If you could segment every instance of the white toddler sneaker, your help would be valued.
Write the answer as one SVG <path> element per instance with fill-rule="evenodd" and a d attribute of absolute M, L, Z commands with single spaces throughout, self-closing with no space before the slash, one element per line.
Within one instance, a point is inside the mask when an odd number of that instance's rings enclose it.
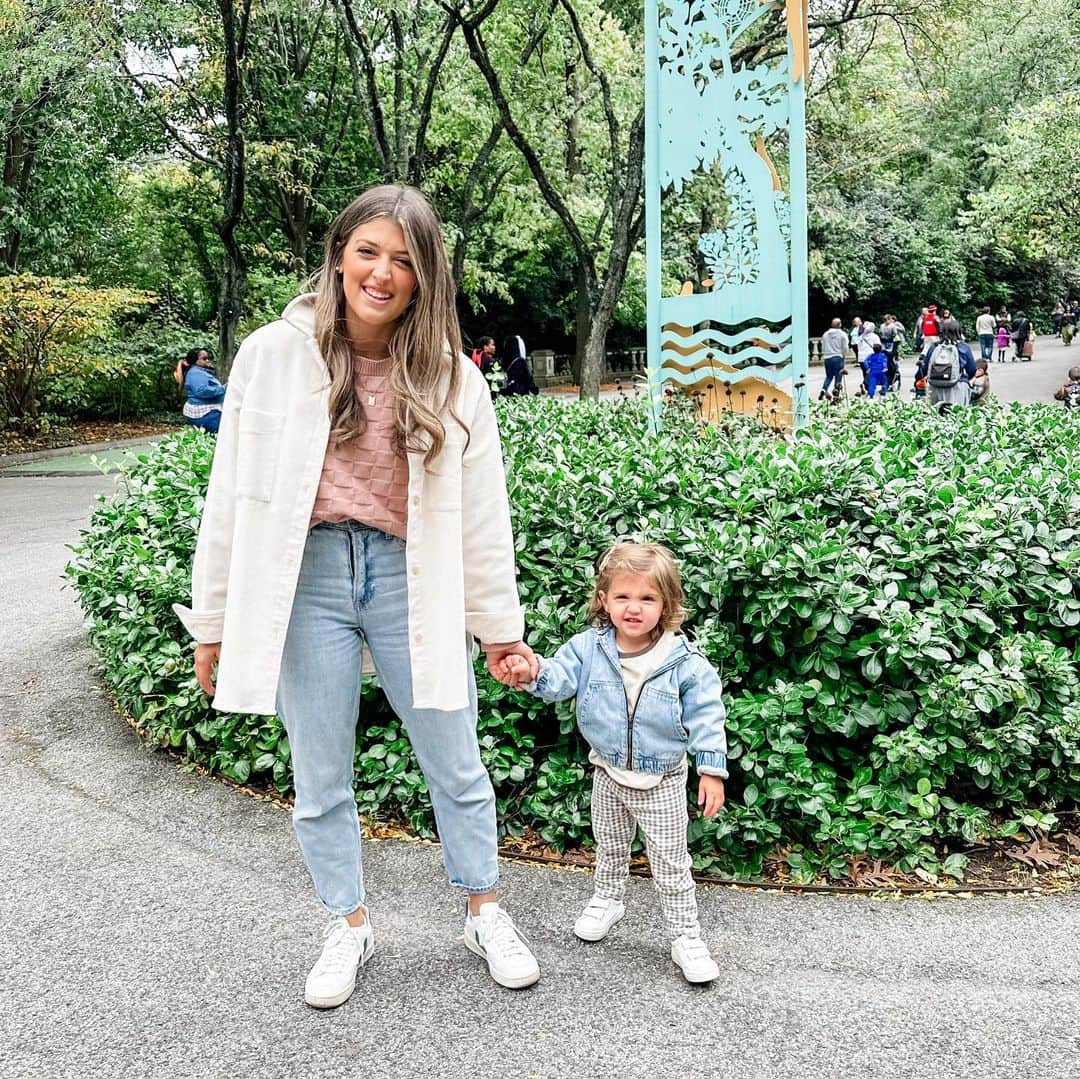
<path fill-rule="evenodd" d="M 362 966 L 372 955 L 374 948 L 374 936 L 369 917 L 365 911 L 365 923 L 358 927 L 351 927 L 345 917 L 333 917 L 324 930 L 324 943 L 321 955 L 307 977 L 305 988 L 305 1002 L 316 1008 L 333 1008 L 345 1002 L 354 991 L 358 966 Z"/>
<path fill-rule="evenodd" d="M 682 935 L 674 940 L 671 947 L 671 956 L 673 961 L 681 970 L 686 980 L 691 983 L 708 983 L 719 977 L 719 968 L 711 956 L 708 947 L 701 938 Z"/>
<path fill-rule="evenodd" d="M 614 925 L 623 918 L 625 911 L 624 902 L 594 895 L 574 924 L 573 930 L 576 936 L 585 941 L 598 941 L 603 939 Z"/>
<path fill-rule="evenodd" d="M 481 905 L 478 916 L 467 914 L 464 933 L 464 941 L 468 949 L 486 960 L 491 977 L 500 985 L 514 989 L 528 987 L 540 978 L 540 969 L 524 937 L 517 929 L 508 913 L 502 910 L 497 902 L 488 902 Z"/>

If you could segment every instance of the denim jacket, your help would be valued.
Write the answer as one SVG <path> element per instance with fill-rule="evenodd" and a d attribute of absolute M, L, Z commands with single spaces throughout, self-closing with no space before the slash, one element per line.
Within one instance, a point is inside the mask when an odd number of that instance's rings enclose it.
<path fill-rule="evenodd" d="M 583 736 L 598 756 L 612 767 L 648 773 L 667 773 L 680 768 L 688 750 L 695 754 L 697 773 L 727 777 L 727 749 L 720 678 L 709 662 L 680 635 L 668 656 L 642 686 L 636 707 L 630 713 L 613 629 L 590 629 L 572 638 L 550 659 L 543 659 L 537 682 L 521 687 L 548 702 L 577 697 L 577 724 Z"/>
<path fill-rule="evenodd" d="M 217 378 L 213 371 L 194 365 L 188 369 L 184 381 L 184 389 L 186 393 L 188 403 L 200 405 L 223 404 L 227 388 Z"/>

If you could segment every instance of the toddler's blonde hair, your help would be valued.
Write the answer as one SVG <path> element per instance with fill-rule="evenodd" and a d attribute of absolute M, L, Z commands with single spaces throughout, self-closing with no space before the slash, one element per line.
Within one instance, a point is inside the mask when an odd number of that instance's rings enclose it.
<path fill-rule="evenodd" d="M 617 575 L 630 574 L 651 578 L 660 594 L 662 605 L 661 617 L 657 628 L 662 631 L 679 629 L 686 617 L 685 598 L 678 564 L 669 549 L 658 544 L 620 543 L 608 549 L 598 563 L 596 580 L 589 604 L 587 617 L 590 624 L 599 628 L 610 627 L 611 622 L 599 594 L 609 592 L 613 580 Z"/>

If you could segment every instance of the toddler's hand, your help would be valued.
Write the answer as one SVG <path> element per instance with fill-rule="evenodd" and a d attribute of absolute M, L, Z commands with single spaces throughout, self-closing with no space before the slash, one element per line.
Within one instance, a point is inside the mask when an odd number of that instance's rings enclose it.
<path fill-rule="evenodd" d="M 704 806 L 703 815 L 707 818 L 713 816 L 723 807 L 725 799 L 724 781 L 721 777 L 712 775 L 702 775 L 700 778 L 697 802 L 698 806 Z"/>
<path fill-rule="evenodd" d="M 530 681 L 530 666 L 527 660 L 521 655 L 512 653 L 502 658 L 498 664 L 499 669 L 498 676 L 500 681 L 507 686 L 516 687 L 520 684 Z"/>

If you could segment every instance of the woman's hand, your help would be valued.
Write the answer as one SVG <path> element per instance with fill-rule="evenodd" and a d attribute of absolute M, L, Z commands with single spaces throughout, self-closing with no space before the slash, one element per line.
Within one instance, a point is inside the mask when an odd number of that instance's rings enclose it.
<path fill-rule="evenodd" d="M 530 647 L 522 641 L 508 643 L 483 645 L 488 669 L 492 676 L 505 684 L 514 684 L 518 681 L 535 681 L 539 673 L 539 662 Z M 504 658 L 512 654 L 524 657 L 528 665 L 528 678 L 516 677 L 514 683 L 508 682 L 501 662 Z"/>
<path fill-rule="evenodd" d="M 216 687 L 212 679 L 213 670 L 220 657 L 221 642 L 206 644 L 197 644 L 195 651 L 194 666 L 197 679 L 201 687 L 207 695 L 213 697 L 216 692 Z"/>

